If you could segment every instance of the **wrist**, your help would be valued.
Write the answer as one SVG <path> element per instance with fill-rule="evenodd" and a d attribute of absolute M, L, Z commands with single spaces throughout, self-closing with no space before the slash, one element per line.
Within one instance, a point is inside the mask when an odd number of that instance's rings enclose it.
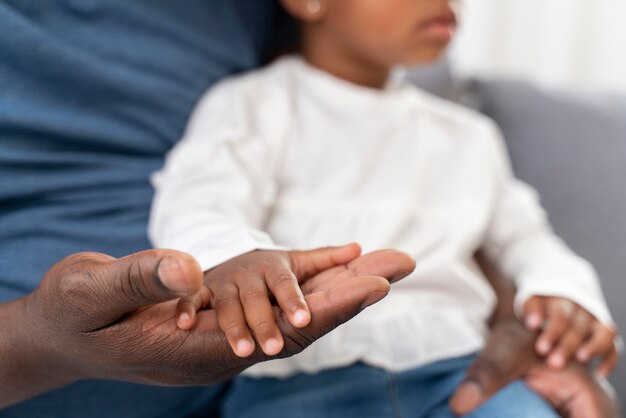
<path fill-rule="evenodd" d="M 32 318 L 28 311 L 28 296 L 23 298 L 0 305 L 0 311 L 3 318 L 3 326 L 0 332 L 0 355 L 3 359 L 0 363 L 0 408 L 6 407 L 28 399 L 35 396 L 67 385 L 75 381 L 64 365 L 54 340 L 40 332 L 42 323 L 36 324 L 38 318 Z"/>

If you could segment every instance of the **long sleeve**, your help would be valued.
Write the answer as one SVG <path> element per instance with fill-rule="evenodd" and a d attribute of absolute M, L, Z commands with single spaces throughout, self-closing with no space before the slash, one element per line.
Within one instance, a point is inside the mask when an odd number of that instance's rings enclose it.
<path fill-rule="evenodd" d="M 485 249 L 488 255 L 506 273 L 515 280 L 518 290 L 515 304 L 516 312 L 520 313 L 525 301 L 534 295 L 564 297 L 577 303 L 606 325 L 612 326 L 613 322 L 601 290 L 597 276 L 592 266 L 586 261 L 574 254 L 561 239 L 554 234 L 548 222 L 546 213 L 540 205 L 537 193 L 527 185 L 514 178 L 502 138 L 498 130 L 492 126 L 492 135 L 495 140 L 494 154 L 497 183 L 495 193 L 495 206 L 490 227 L 486 236 Z"/>
<path fill-rule="evenodd" d="M 245 93 L 252 89 L 245 79 L 235 79 L 218 86 L 202 99 L 193 114 L 184 137 L 168 155 L 164 169 L 153 176 L 156 193 L 153 204 L 149 228 L 149 236 L 156 247 L 171 248 L 189 253 L 197 259 L 203 270 L 207 270 L 231 258 L 256 249 L 280 249 L 261 229 L 270 210 L 276 191 L 275 175 L 277 162 L 280 155 L 260 133 L 264 128 L 258 124 L 250 114 L 251 107 L 255 106 L 254 95 Z"/>

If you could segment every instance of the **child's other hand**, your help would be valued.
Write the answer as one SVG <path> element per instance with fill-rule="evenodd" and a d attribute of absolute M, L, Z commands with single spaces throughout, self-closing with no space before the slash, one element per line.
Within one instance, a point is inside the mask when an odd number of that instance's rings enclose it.
<path fill-rule="evenodd" d="M 586 363 L 595 358 L 601 358 L 597 371 L 606 376 L 617 366 L 618 354 L 616 344 L 617 332 L 599 321 L 587 311 L 571 300 L 559 297 L 534 296 L 527 301 L 524 306 L 524 322 L 527 328 L 537 331 L 541 330 L 535 345 L 538 354 L 547 358 L 547 364 L 551 367 L 558 369 L 563 368 L 571 359 L 575 359 L 582 363 Z"/>

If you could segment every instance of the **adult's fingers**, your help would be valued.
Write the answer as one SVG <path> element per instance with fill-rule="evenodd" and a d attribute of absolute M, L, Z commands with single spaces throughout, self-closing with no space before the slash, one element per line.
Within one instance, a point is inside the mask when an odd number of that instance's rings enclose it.
<path fill-rule="evenodd" d="M 340 280 L 333 280 L 333 286 L 324 290 L 314 289 L 305 298 L 312 314 L 312 321 L 305 328 L 297 328 L 291 325 L 286 316 L 279 307 L 274 307 L 275 314 L 279 328 L 285 339 L 285 347 L 279 356 L 284 357 L 298 353 L 313 342 L 333 329 L 352 318 L 364 309 L 379 301 L 387 295 L 391 286 L 386 278 L 374 276 L 366 276 L 364 277 L 345 277 Z M 214 310 L 206 310 L 198 313 L 198 323 L 192 332 L 213 334 L 219 322 Z M 232 364 L 233 367 L 245 366 L 255 362 L 266 360 L 272 358 L 257 348 L 254 354 L 244 364 Z M 201 338 L 188 341 L 189 344 L 204 344 Z M 201 352 L 209 352 L 207 348 L 196 347 L 192 349 Z"/>
<path fill-rule="evenodd" d="M 267 286 L 274 296 L 278 304 L 286 314 L 290 322 L 293 326 L 301 328 L 307 325 L 310 321 L 310 313 L 299 284 L 297 278 L 290 269 L 279 266 L 272 266 L 265 272 L 266 282 Z"/>
<path fill-rule="evenodd" d="M 415 260 L 407 254 L 396 250 L 379 250 L 367 254 L 348 263 L 347 268 L 352 271 L 358 276 L 371 275 L 376 275 L 386 277 L 390 283 L 395 283 L 413 272 L 416 266 Z"/>
<path fill-rule="evenodd" d="M 305 297 L 312 316 L 311 322 L 305 328 L 295 328 L 284 320 L 278 322 L 285 340 L 285 352 L 289 355 L 297 353 L 301 351 L 316 340 L 350 319 L 367 307 L 379 301 L 389 293 L 390 285 L 386 278 L 374 276 L 364 277 L 346 277 L 341 280 L 334 281 L 335 285 L 323 290 L 312 289 L 311 293 Z"/>
<path fill-rule="evenodd" d="M 622 416 L 614 390 L 606 380 L 579 363 L 569 363 L 565 369 L 555 370 L 540 364 L 534 366 L 525 377 L 525 381 L 531 389 L 539 394 L 566 417 L 571 418 L 618 418 Z"/>
<path fill-rule="evenodd" d="M 257 346 L 253 354 L 247 358 L 239 358 L 232 353 L 221 333 L 215 333 L 218 326 L 218 320 L 215 310 L 205 310 L 198 313 L 197 324 L 191 332 L 196 338 L 186 338 L 180 350 L 190 354 L 190 362 L 186 368 L 198 375 L 195 382 L 199 384 L 214 382 L 220 379 L 229 377 L 245 368 L 258 362 L 274 358 L 286 357 L 299 353 L 319 338 L 346 322 L 367 307 L 379 301 L 389 293 L 390 285 L 387 279 L 374 276 L 365 277 L 346 277 L 340 280 L 331 280 L 335 285 L 323 290 L 315 289 L 305 297 L 312 314 L 312 321 L 305 328 L 297 328 L 291 325 L 286 316 L 279 307 L 274 307 L 277 323 L 284 337 L 285 343 L 283 350 L 276 356 L 267 355 Z M 186 376 L 184 381 L 189 382 L 190 377 Z M 214 359 L 219 359 L 219 363 Z"/>
<path fill-rule="evenodd" d="M 277 323 L 283 336 L 285 345 L 279 356 L 284 357 L 298 353 L 322 336 L 353 317 L 362 310 L 386 296 L 390 288 L 389 279 L 413 270 L 415 263 L 413 259 L 401 252 L 387 251 L 370 254 L 357 259 L 349 271 L 345 266 L 329 269 L 318 275 L 312 280 L 306 282 L 305 300 L 311 312 L 311 321 L 305 328 L 297 328 L 292 325 L 283 311 L 278 307 L 274 307 Z M 215 329 L 218 321 L 213 310 L 199 312 L 197 324 L 193 331 L 206 334 L 207 338 L 189 339 L 185 343 L 192 345 L 188 350 L 203 353 L 210 352 L 209 347 L 204 347 L 211 339 L 216 340 Z M 233 370 L 274 357 L 266 355 L 258 346 L 253 355 L 245 359 L 232 359 Z M 361 276 L 354 276 L 354 270 L 369 273 Z M 383 272 L 388 277 L 380 277 Z M 214 350 L 218 349 L 216 341 Z"/>
<path fill-rule="evenodd" d="M 361 254 L 361 248 L 357 243 L 354 243 L 339 247 L 329 247 L 306 251 L 291 251 L 288 253 L 291 260 L 291 264 L 292 270 L 298 279 L 302 281 L 333 267 L 346 264 L 355 259 Z"/>
<path fill-rule="evenodd" d="M 524 313 L 524 323 L 527 328 L 534 331 L 539 330 L 543 324 L 545 319 L 545 315 L 544 302 L 543 298 L 539 296 L 535 296 L 528 299 L 524 305 L 523 309 Z"/>
<path fill-rule="evenodd" d="M 302 289 L 305 295 L 315 291 L 324 291 L 335 285 L 335 281 L 349 277 L 368 276 L 375 276 L 384 277 L 390 282 L 395 282 L 405 277 L 413 271 L 416 265 L 414 259 L 405 253 L 394 250 L 380 250 L 363 255 L 350 262 L 346 265 L 337 266 L 329 269 L 309 279 L 302 285 Z"/>
<path fill-rule="evenodd" d="M 520 323 L 515 320 L 510 320 L 498 324 L 494 329 L 488 339 L 485 347 L 470 367 L 463 381 L 451 399 L 450 406 L 453 411 L 461 416 L 467 414 L 480 406 L 494 394 L 507 385 L 524 374 L 538 359 L 533 347 L 536 333 L 528 330 Z"/>
<path fill-rule="evenodd" d="M 93 280 L 76 283 L 74 279 L 68 286 L 75 286 L 86 287 L 93 298 L 97 298 L 98 304 L 92 317 L 94 328 L 106 326 L 126 314 L 144 306 L 172 299 L 181 296 L 194 294 L 201 289 L 203 278 L 202 271 L 194 258 L 187 254 L 171 250 L 148 250 L 95 266 L 88 267 L 92 270 L 84 273 Z"/>

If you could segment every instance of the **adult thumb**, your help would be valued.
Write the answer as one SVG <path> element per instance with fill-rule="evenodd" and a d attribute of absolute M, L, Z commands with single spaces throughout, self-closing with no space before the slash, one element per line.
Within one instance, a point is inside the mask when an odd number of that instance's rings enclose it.
<path fill-rule="evenodd" d="M 187 254 L 172 250 L 148 250 L 117 259 L 99 266 L 92 276 L 99 278 L 96 291 L 92 289 L 92 293 L 98 293 L 99 299 L 98 320 L 102 322 L 101 326 L 105 326 L 121 317 L 142 307 L 176 298 L 182 296 L 195 294 L 200 290 L 203 282 L 203 274 L 200 267 L 193 257 Z"/>
<path fill-rule="evenodd" d="M 522 376 L 538 359 L 535 353 L 533 344 L 536 337 L 535 333 L 527 330 L 516 320 L 509 320 L 499 324 L 494 328 L 488 339 L 485 347 L 469 368 L 463 381 L 451 399 L 450 404 L 452 411 L 458 415 L 465 415 L 475 410 L 501 389 Z"/>

